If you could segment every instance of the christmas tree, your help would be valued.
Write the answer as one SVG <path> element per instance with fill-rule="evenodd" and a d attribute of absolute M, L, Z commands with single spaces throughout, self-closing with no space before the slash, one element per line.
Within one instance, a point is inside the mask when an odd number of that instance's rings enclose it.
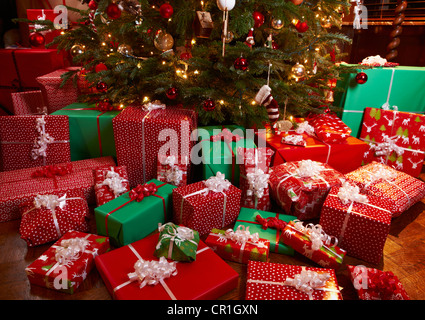
<path fill-rule="evenodd" d="M 341 60 L 339 44 L 351 41 L 346 36 L 334 31 L 341 27 L 341 16 L 350 6 L 348 0 L 219 0 L 215 1 L 174 0 L 167 2 L 147 0 L 87 0 L 89 9 L 85 11 L 68 8 L 81 14 L 80 24 L 63 32 L 50 44 L 70 52 L 74 63 L 81 66 L 84 77 L 93 89 L 90 93 L 80 97 L 82 101 L 95 102 L 122 108 L 134 103 L 142 104 L 158 100 L 165 104 L 195 109 L 198 113 L 200 125 L 224 123 L 235 123 L 246 127 L 298 116 L 304 116 L 309 112 L 322 112 L 327 107 L 334 109 L 332 104 L 336 81 L 342 73 L 355 71 L 347 65 L 337 63 Z M 64 81 L 77 78 L 81 71 L 70 71 L 64 75 Z M 46 28 L 53 27 L 51 22 L 45 21 Z"/>

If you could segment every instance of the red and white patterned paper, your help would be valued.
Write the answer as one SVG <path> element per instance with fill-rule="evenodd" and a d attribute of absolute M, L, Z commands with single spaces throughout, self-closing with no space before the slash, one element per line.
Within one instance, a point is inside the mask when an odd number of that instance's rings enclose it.
<path fill-rule="evenodd" d="M 175 156 L 169 156 L 161 154 L 158 155 L 157 172 L 157 180 L 171 184 L 175 186 L 183 186 L 188 184 L 189 157 Z"/>
<path fill-rule="evenodd" d="M 340 143 L 345 141 L 349 137 L 351 133 L 351 129 L 338 117 L 332 113 L 322 114 L 313 116 L 312 119 L 309 119 L 308 122 L 314 129 L 315 133 L 320 140 L 327 143 Z"/>
<path fill-rule="evenodd" d="M 43 96 L 40 90 L 35 91 L 17 92 L 11 94 L 13 105 L 13 115 L 20 115 L 39 114 L 45 111 L 47 112 L 47 108 L 44 108 Z"/>
<path fill-rule="evenodd" d="M 24 116 L 0 116 L 0 171 L 8 171 L 54 164 L 71 161 L 69 127 L 68 116 L 50 115 L 26 115 Z M 33 159 L 32 154 L 35 140 L 39 138 L 40 134 L 37 130 L 37 121 L 44 116 L 45 124 L 45 133 L 54 139 L 53 142 L 47 144 L 46 157 L 40 155 L 37 159 Z"/>
<path fill-rule="evenodd" d="M 94 170 L 94 187 L 96 198 L 96 203 L 98 207 L 112 200 L 126 192 L 130 191 L 130 188 L 126 168 L 125 166 L 111 166 L 113 167 L 108 167 Z M 111 187 L 104 183 L 107 178 L 108 172 L 112 172 L 116 172 L 118 181 L 116 182 L 119 184 L 118 188 L 121 192 L 115 192 Z"/>

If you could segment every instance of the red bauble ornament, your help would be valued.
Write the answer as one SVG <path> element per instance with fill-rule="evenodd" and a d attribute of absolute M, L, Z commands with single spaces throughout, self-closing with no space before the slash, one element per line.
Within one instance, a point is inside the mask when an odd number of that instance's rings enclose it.
<path fill-rule="evenodd" d="M 96 1 L 95 0 L 91 0 L 88 4 L 88 7 L 92 10 L 96 10 L 98 7 L 98 5 Z"/>
<path fill-rule="evenodd" d="M 235 60 L 234 65 L 235 69 L 241 70 L 243 71 L 247 70 L 248 66 L 248 61 L 247 59 L 243 57 L 240 57 Z"/>
<path fill-rule="evenodd" d="M 173 8 L 170 4 L 166 3 L 160 6 L 160 15 L 164 18 L 168 19 L 169 18 L 173 15 Z"/>
<path fill-rule="evenodd" d="M 263 14 L 257 11 L 254 11 L 253 14 L 254 22 L 254 27 L 257 28 L 264 24 L 265 19 Z"/>
<path fill-rule="evenodd" d="M 355 79 L 358 84 L 363 84 L 367 82 L 368 78 L 367 74 L 363 72 L 361 72 L 356 75 Z"/>
<path fill-rule="evenodd" d="M 211 111 L 215 109 L 215 102 L 211 99 L 209 98 L 204 101 L 202 106 L 205 111 Z"/>
<path fill-rule="evenodd" d="M 109 69 L 107 67 L 104 63 L 100 63 L 96 65 L 95 68 L 95 72 L 97 73 L 101 71 L 105 71 Z"/>
<path fill-rule="evenodd" d="M 118 5 L 114 3 L 110 3 L 106 9 L 106 13 L 110 19 L 118 19 L 121 15 L 121 11 L 118 6 Z"/>
<path fill-rule="evenodd" d="M 309 28 L 309 25 L 308 27 L 307 22 L 304 22 L 298 21 L 295 27 L 298 32 L 302 33 L 306 32 Z"/>
<path fill-rule="evenodd" d="M 295 5 L 299 5 L 304 1 L 302 0 L 291 0 L 291 2 Z"/>
<path fill-rule="evenodd" d="M 169 99 L 173 100 L 177 98 L 178 94 L 178 90 L 176 88 L 172 87 L 167 90 L 166 95 Z"/>
<path fill-rule="evenodd" d="M 101 81 L 97 83 L 96 88 L 99 92 L 105 93 L 108 89 L 108 85 L 104 82 Z"/>
<path fill-rule="evenodd" d="M 180 55 L 180 59 L 183 60 L 190 60 L 188 59 L 192 58 L 192 56 L 190 52 L 184 52 Z"/>
<path fill-rule="evenodd" d="M 42 46 L 45 42 L 45 38 L 44 37 L 41 33 L 35 32 L 30 35 L 29 39 L 31 46 L 36 47 Z"/>

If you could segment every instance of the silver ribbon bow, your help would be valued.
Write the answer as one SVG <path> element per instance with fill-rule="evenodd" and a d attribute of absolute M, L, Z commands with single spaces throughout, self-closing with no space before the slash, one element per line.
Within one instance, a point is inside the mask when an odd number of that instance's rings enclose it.
<path fill-rule="evenodd" d="M 81 255 L 86 249 L 89 243 L 87 239 L 81 238 L 73 238 L 71 239 L 62 240 L 60 244 L 56 249 L 55 258 L 58 263 L 62 265 L 65 265 L 73 261 L 78 260 Z"/>
<path fill-rule="evenodd" d="M 313 135 L 315 130 L 314 131 L 314 127 L 309 124 L 308 121 L 303 121 L 305 122 L 300 123 L 296 129 L 295 132 L 298 134 L 307 133 L 305 134 Z"/>
<path fill-rule="evenodd" d="M 298 166 L 295 173 L 301 177 L 311 177 L 321 174 L 319 173 L 325 169 L 321 164 L 321 163 L 307 159 L 309 160 L 303 160 L 299 161 Z"/>
<path fill-rule="evenodd" d="M 47 156 L 46 152 L 47 150 L 48 144 L 53 142 L 54 138 L 49 135 L 49 134 L 45 132 L 45 126 L 46 122 L 45 117 L 44 115 L 39 118 L 36 119 L 36 129 L 40 135 L 35 139 L 34 143 L 33 148 L 31 152 L 31 157 L 35 160 L 39 158 L 40 157 L 45 157 Z"/>
<path fill-rule="evenodd" d="M 178 159 L 174 156 L 167 156 L 162 162 L 163 165 L 167 165 L 170 167 L 166 171 L 164 175 L 165 178 L 167 182 L 175 186 L 178 186 L 180 182 L 183 178 L 183 171 L 179 169 L 176 165 Z"/>
<path fill-rule="evenodd" d="M 244 245 L 248 242 L 254 242 L 254 243 L 258 242 L 260 238 L 258 233 L 255 233 L 251 234 L 249 230 L 249 227 L 244 228 L 246 227 L 243 225 L 239 225 L 235 232 L 233 229 L 227 229 L 224 236 L 228 239 L 233 241 L 237 243 L 237 244 Z"/>
<path fill-rule="evenodd" d="M 140 259 L 135 263 L 134 267 L 135 271 L 128 274 L 130 281 L 139 281 L 139 287 L 142 288 L 146 285 L 156 285 L 159 283 L 163 283 L 163 280 L 171 277 L 177 275 L 176 263 L 173 261 L 169 263 L 165 257 L 160 257 L 159 261 L 152 260 L 148 261 Z"/>
<path fill-rule="evenodd" d="M 217 192 L 223 192 L 227 190 L 231 185 L 231 182 L 226 179 L 225 178 L 225 174 L 220 173 L 222 172 L 217 172 L 216 176 L 213 176 L 203 182 L 206 186 L 206 192 L 210 191 Z"/>
<path fill-rule="evenodd" d="M 367 203 L 369 201 L 367 195 L 361 194 L 360 192 L 360 188 L 356 185 L 354 185 L 348 182 L 349 181 L 344 181 L 341 187 L 340 187 L 337 195 L 343 204 L 347 204 L 353 202 L 363 203 Z"/>
<path fill-rule="evenodd" d="M 50 194 L 46 194 L 48 195 L 38 195 L 35 197 L 33 202 L 36 209 L 39 209 L 43 207 L 50 210 L 55 210 L 58 206 L 61 210 L 65 207 L 66 203 L 66 194 L 64 195 L 60 198 L 56 195 Z"/>
<path fill-rule="evenodd" d="M 304 144 L 304 137 L 301 135 L 288 135 L 283 138 L 285 143 L 290 144 L 297 145 Z"/>
<path fill-rule="evenodd" d="M 371 144 L 371 149 L 375 150 L 375 154 L 378 156 L 383 156 L 381 155 L 387 156 L 391 154 L 392 152 L 396 152 L 397 156 L 403 155 L 404 151 L 405 150 L 401 147 L 396 145 L 396 141 L 401 137 L 399 136 L 389 137 L 385 136 L 383 140 L 385 140 L 381 143 Z"/>
<path fill-rule="evenodd" d="M 147 111 L 151 112 L 150 111 L 158 109 L 165 109 L 166 107 L 166 105 L 161 103 L 159 100 L 154 100 L 156 101 L 150 102 L 142 106 L 143 110 Z"/>
<path fill-rule="evenodd" d="M 315 290 L 324 288 L 326 284 L 330 277 L 329 273 L 319 273 L 314 271 L 308 270 L 302 270 L 300 273 L 295 275 L 294 278 L 288 278 L 284 281 L 284 285 L 290 286 L 304 293 L 308 294 L 310 299 L 312 299 L 312 295 Z"/>
<path fill-rule="evenodd" d="M 269 174 L 264 173 L 264 171 L 260 169 L 256 168 L 253 172 L 247 174 L 247 178 L 249 186 L 248 190 L 247 191 L 247 196 L 251 196 L 254 195 L 259 199 L 263 197 L 264 195 L 264 191 L 267 187 L 268 186 Z"/>
<path fill-rule="evenodd" d="M 111 169 L 113 170 L 108 170 L 105 176 L 105 178 L 102 182 L 97 185 L 101 186 L 105 185 L 109 187 L 116 197 L 126 192 L 127 192 L 127 190 L 124 183 L 126 180 L 119 175 L 119 173 L 115 172 L 113 168 Z"/>

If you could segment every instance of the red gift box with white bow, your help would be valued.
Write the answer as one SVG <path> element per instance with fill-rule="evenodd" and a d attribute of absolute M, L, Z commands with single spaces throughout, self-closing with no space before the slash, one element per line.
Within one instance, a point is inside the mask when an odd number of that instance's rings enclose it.
<path fill-rule="evenodd" d="M 351 134 L 351 130 L 339 117 L 332 113 L 321 114 L 312 116 L 308 121 L 310 125 L 314 128 L 314 131 L 318 138 L 323 141 L 329 143 L 340 143 L 345 142 L 350 135 Z"/>
<path fill-rule="evenodd" d="M 94 170 L 94 187 L 96 198 L 96 203 L 98 207 L 116 198 L 130 190 L 129 183 L 125 166 L 112 166 Z"/>

